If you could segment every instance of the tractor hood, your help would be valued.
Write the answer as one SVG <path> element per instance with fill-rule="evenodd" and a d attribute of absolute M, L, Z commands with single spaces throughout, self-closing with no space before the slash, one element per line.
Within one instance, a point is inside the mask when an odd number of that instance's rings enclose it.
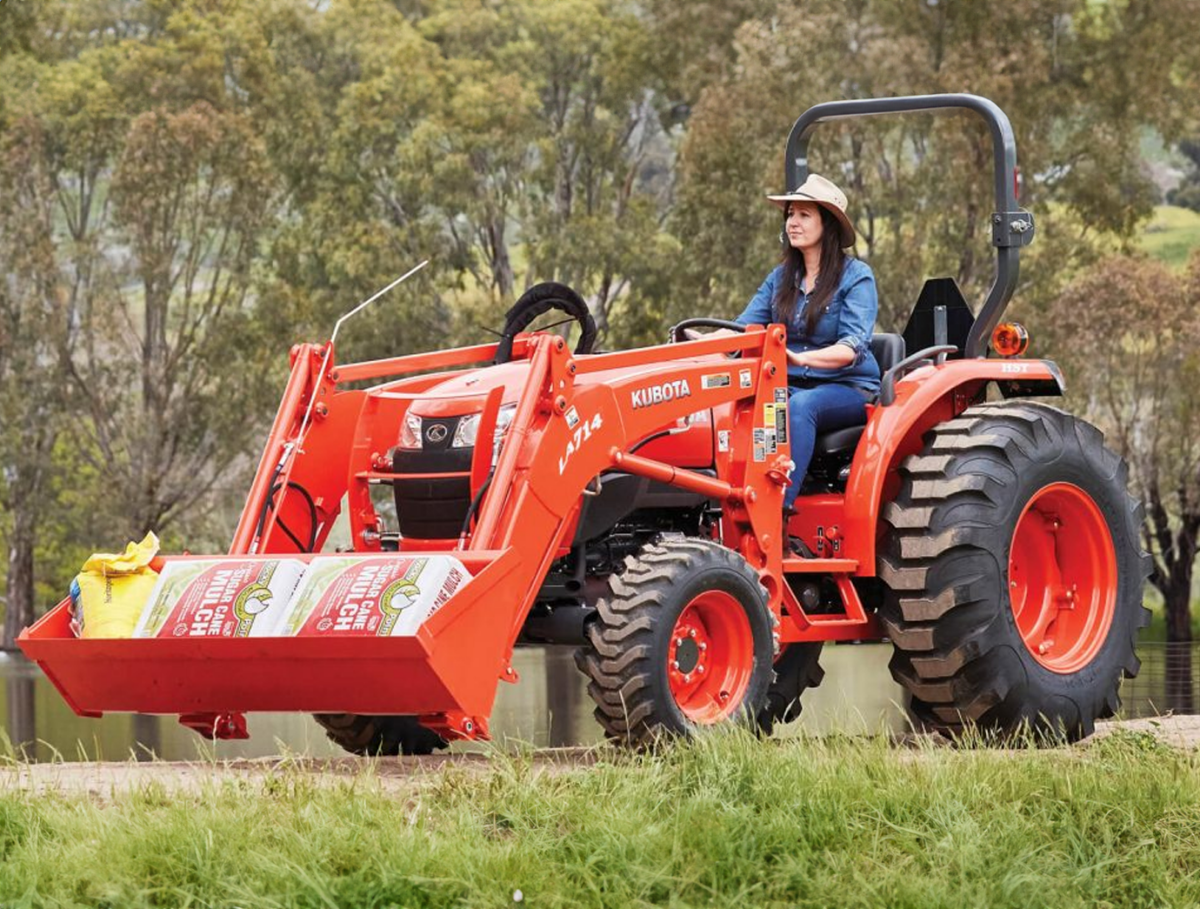
<path fill-rule="evenodd" d="M 529 372 L 529 361 L 519 361 L 461 372 L 426 389 L 430 398 L 415 400 L 408 411 L 412 414 L 421 417 L 455 417 L 479 412 L 481 408 L 481 399 L 497 386 L 504 388 L 501 405 L 515 404 Z"/>

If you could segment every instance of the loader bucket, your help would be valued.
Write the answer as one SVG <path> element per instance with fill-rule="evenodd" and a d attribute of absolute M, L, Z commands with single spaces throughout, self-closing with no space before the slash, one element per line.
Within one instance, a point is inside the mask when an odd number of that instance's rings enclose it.
<path fill-rule="evenodd" d="M 21 635 L 17 642 L 28 658 L 35 661 L 78 715 L 98 716 L 107 711 L 181 715 L 281 711 L 430 715 L 455 718 L 483 732 L 499 678 L 512 678 L 505 651 L 510 618 L 506 611 L 488 608 L 504 597 L 522 597 L 514 573 L 518 560 L 512 549 L 500 552 L 486 551 L 444 553 L 458 558 L 474 576 L 410 637 L 309 638 L 305 637 L 78 639 L 70 631 L 69 599 L 61 603 Z"/>

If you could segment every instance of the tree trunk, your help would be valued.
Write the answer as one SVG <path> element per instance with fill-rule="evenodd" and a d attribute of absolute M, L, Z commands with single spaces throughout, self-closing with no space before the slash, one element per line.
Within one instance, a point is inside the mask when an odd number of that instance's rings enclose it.
<path fill-rule="evenodd" d="M 1165 666 L 1166 708 L 1178 714 L 1191 714 L 1195 712 L 1195 702 L 1193 686 L 1192 644 L 1190 607 L 1190 571 L 1185 583 L 1171 585 L 1170 592 L 1165 598 L 1167 633 L 1166 662 Z"/>
<path fill-rule="evenodd" d="M 162 732 L 161 725 L 162 717 L 156 715 L 134 714 L 131 718 L 131 730 L 133 738 L 133 753 L 137 761 L 141 762 L 159 760 L 162 754 Z"/>
<path fill-rule="evenodd" d="M 546 686 L 546 700 L 549 716 L 548 747 L 567 747 L 579 744 L 578 735 L 578 721 L 581 690 L 583 677 L 575 667 L 571 648 L 552 646 L 543 648 Z"/>
<path fill-rule="evenodd" d="M 510 299 L 513 293 L 515 285 L 515 275 L 509 252 L 505 235 L 505 226 L 502 218 L 498 222 L 494 222 L 488 226 L 487 231 L 490 250 L 490 268 L 492 273 L 493 285 L 503 299 Z"/>
<path fill-rule="evenodd" d="M 0 641 L 0 650 L 11 650 L 16 648 L 16 637 L 34 619 L 34 548 L 36 536 L 32 526 L 33 522 L 24 509 L 17 508 L 9 546 L 6 586 L 7 609 L 6 607 L 3 637 Z"/>
<path fill-rule="evenodd" d="M 37 743 L 36 715 L 35 711 L 36 679 L 33 675 L 22 673 L 10 675 L 6 684 L 7 727 L 6 732 L 16 755 L 31 761 L 36 757 Z"/>

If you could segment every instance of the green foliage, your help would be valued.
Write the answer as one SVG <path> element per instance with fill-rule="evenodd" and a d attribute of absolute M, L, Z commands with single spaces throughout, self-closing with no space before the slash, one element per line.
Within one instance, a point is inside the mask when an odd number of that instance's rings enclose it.
<path fill-rule="evenodd" d="M 1195 469 L 1200 455 L 1200 410 L 1192 392 L 1200 378 L 1200 253 L 1195 253 L 1186 272 L 1175 273 L 1162 263 L 1140 256 L 1111 256 L 1071 283 L 1049 309 L 1046 327 L 1070 382 L 1069 395 L 1075 409 L 1106 433 L 1108 443 L 1125 458 L 1131 470 L 1131 487 L 1140 496 L 1145 512 L 1144 546 L 1154 557 L 1153 585 L 1162 593 L 1166 607 L 1168 641 L 1185 641 L 1191 638 L 1190 604 L 1193 571 L 1200 532 L 1200 480 Z"/>
<path fill-rule="evenodd" d="M 605 349 L 655 342 L 681 316 L 736 314 L 774 260 L 778 216 L 761 195 L 777 188 L 785 130 L 807 105 L 835 98 L 969 90 L 994 98 L 1011 116 L 1021 151 L 1026 203 L 1038 214 L 1038 241 L 1024 257 L 1016 314 L 1036 324 L 1073 274 L 1131 242 L 1153 199 L 1137 163 L 1144 127 L 1172 142 L 1195 131 L 1186 114 L 1200 68 L 1183 22 L 1195 17 L 1195 0 L 1136 3 L 1024 0 L 1001 4 L 930 4 L 923 0 L 670 2 L 666 0 L 334 0 L 325 4 L 286 0 L 3 1 L 0 19 L 0 294 L 26 334 L 0 334 L 3 463 L 26 479 L 0 482 L 6 510 L 0 535 L 37 554 L 34 582 L 56 591 L 69 570 L 56 560 L 120 544 L 149 526 L 198 550 L 224 547 L 295 342 L 324 338 L 339 315 L 426 257 L 433 265 L 346 327 L 338 354 L 360 360 L 486 340 L 516 296 L 538 280 L 563 280 L 589 300 Z M 984 132 L 961 116 L 864 122 L 823 129 L 813 146 L 814 165 L 843 183 L 883 294 L 882 325 L 898 327 L 927 275 L 953 273 L 973 301 L 989 283 L 990 148 Z M 29 385 L 30 368 L 39 374 L 36 395 L 9 393 Z"/>
<path fill-rule="evenodd" d="M 738 33 L 738 66 L 733 76 L 704 92 L 694 112 L 681 153 L 681 183 L 673 231 L 706 254 L 691 257 L 683 271 L 684 300 L 698 297 L 727 315 L 738 311 L 775 257 L 778 214 L 761 197 L 780 188 L 781 143 L 790 122 L 811 103 L 840 98 L 969 91 L 989 97 L 1009 114 L 1018 141 L 1024 184 L 1022 200 L 1039 218 L 1038 240 L 1022 264 L 1022 306 L 1044 307 L 1074 268 L 1131 234 L 1154 202 L 1151 187 L 1138 173 L 1140 123 L 1174 127 L 1184 89 L 1173 76 L 1171 62 L 1191 51 L 1172 23 L 1190 7 L 1046 2 L 1038 0 L 1001 4 L 931 4 L 915 1 L 844 4 L 818 1 L 781 8 L 774 18 L 746 22 Z M 925 278 L 946 273 L 957 278 L 969 300 L 981 300 L 992 273 L 988 219 L 993 208 L 990 139 L 976 118 L 960 114 L 935 117 L 884 118 L 824 126 L 811 144 L 812 168 L 844 185 L 860 234 L 860 251 L 873 264 L 881 287 L 881 325 L 901 328 Z"/>
<path fill-rule="evenodd" d="M 578 768 L 537 765 L 529 757 L 494 757 L 487 766 L 455 764 L 410 781 L 372 773 L 318 776 L 285 767 L 263 780 L 203 784 L 198 792 L 147 785 L 94 797 L 8 792 L 0 797 L 0 849 L 8 850 L 0 879 L 0 901 L 31 905 L 397 906 L 512 905 L 517 890 L 529 905 L 580 906 L 708 905 L 725 906 L 1061 906 L 1190 905 L 1200 897 L 1193 869 L 1200 860 L 1200 779 L 1195 755 L 1164 748 L 1146 734 L 1117 735 L 1079 751 L 896 750 L 880 739 L 764 743 L 745 735 L 716 736 L 642 757 L 599 751 L 594 765 Z"/>
<path fill-rule="evenodd" d="M 1200 247 L 1200 213 L 1177 206 L 1158 206 L 1140 238 L 1140 246 L 1145 252 L 1176 270 L 1182 270 L 1186 265 L 1191 252 Z"/>
<path fill-rule="evenodd" d="M 1142 729 L 1116 728 L 1093 745 L 1097 753 L 1112 758 L 1136 758 L 1148 756 L 1168 756 L 1172 754 L 1173 749 L 1159 738 L 1154 731 Z M 1152 726 L 1161 725 L 1156 721 L 1152 721 Z"/>
<path fill-rule="evenodd" d="M 1200 212 L 1200 141 L 1195 138 L 1191 138 L 1179 142 L 1179 151 L 1187 161 L 1189 166 L 1180 185 L 1175 188 L 1168 194 L 1167 201 L 1173 205 L 1188 209 L 1195 212 Z"/>

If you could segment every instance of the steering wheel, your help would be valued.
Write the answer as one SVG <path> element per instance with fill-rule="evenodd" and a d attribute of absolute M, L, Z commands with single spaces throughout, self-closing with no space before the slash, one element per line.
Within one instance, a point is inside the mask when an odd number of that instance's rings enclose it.
<path fill-rule="evenodd" d="M 695 330 L 699 328 L 725 329 L 745 334 L 746 326 L 733 321 L 706 317 L 697 317 L 683 320 L 672 327 L 669 332 L 669 341 L 674 344 L 689 340 L 696 340 L 706 337 L 705 333 Z M 741 357 L 741 351 L 735 351 L 725 355 L 731 359 Z"/>
<path fill-rule="evenodd" d="M 596 339 L 597 331 L 594 320 L 585 301 L 577 292 L 565 285 L 554 282 L 543 282 L 532 287 L 523 294 L 506 314 L 500 342 L 494 360 L 495 365 L 511 361 L 514 338 L 537 318 L 550 310 L 558 310 L 574 318 L 581 325 L 581 334 L 573 352 L 578 355 L 591 353 Z"/>

